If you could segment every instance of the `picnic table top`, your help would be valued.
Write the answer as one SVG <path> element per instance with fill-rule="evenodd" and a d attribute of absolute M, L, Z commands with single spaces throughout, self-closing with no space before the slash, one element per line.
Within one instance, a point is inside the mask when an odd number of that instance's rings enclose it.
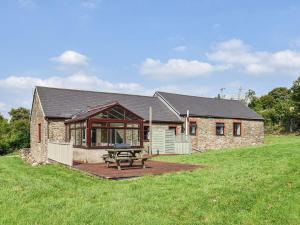
<path fill-rule="evenodd" d="M 141 149 L 127 149 L 123 148 L 125 149 L 107 149 L 107 152 L 140 152 L 143 150 Z"/>

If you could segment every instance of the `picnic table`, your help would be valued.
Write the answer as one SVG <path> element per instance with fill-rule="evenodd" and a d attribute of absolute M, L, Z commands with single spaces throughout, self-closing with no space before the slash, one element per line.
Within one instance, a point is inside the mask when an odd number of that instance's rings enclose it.
<path fill-rule="evenodd" d="M 124 162 L 129 162 L 129 166 L 133 166 L 134 161 L 141 161 L 141 166 L 142 164 L 143 169 L 145 169 L 145 162 L 150 157 L 144 156 L 143 156 L 142 152 L 144 151 L 141 149 L 134 149 L 129 147 L 125 145 L 115 145 L 114 149 L 108 149 L 107 152 L 109 153 L 102 156 L 105 162 L 107 167 L 109 167 L 111 163 L 116 163 L 119 171 L 120 169 L 121 171 L 121 163 Z"/>

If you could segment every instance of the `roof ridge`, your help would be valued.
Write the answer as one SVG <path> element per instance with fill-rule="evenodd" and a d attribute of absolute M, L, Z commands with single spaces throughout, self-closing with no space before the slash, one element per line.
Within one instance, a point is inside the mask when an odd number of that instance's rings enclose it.
<path fill-rule="evenodd" d="M 65 88 L 50 87 L 46 86 L 34 86 L 37 88 L 45 88 L 49 89 L 64 90 L 71 91 L 86 92 L 97 93 L 108 94 L 123 95 L 132 96 L 141 97 L 145 97 L 153 99 L 157 98 L 153 96 L 142 95 L 134 94 L 123 93 L 111 92 L 96 91 L 88 90 L 77 89 Z"/>
<path fill-rule="evenodd" d="M 192 95 L 183 94 L 175 93 L 167 92 L 159 91 L 155 91 L 158 93 L 162 93 L 176 95 L 184 96 L 189 97 L 194 97 L 208 99 L 223 101 L 231 101 L 240 102 L 239 100 L 233 99 L 224 99 L 211 97 L 207 97 Z"/>

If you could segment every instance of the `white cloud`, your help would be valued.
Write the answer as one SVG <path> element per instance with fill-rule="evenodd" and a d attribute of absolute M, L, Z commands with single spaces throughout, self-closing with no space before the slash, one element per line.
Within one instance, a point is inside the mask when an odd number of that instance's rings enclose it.
<path fill-rule="evenodd" d="M 128 93 L 142 91 L 143 87 L 137 83 L 112 83 L 93 75 L 89 75 L 82 73 L 77 73 L 72 75 L 63 77 L 56 77 L 56 76 L 45 78 L 46 79 L 36 77 L 28 76 L 10 76 L 4 79 L 0 80 L 0 85 L 1 89 L 11 90 L 13 92 L 22 92 L 30 90 L 36 86 L 43 86 L 65 88 L 83 89 L 92 90 L 105 91 L 126 92 Z"/>
<path fill-rule="evenodd" d="M 297 76 L 300 72 L 300 52 L 287 49 L 273 52 L 261 51 L 256 51 L 249 45 L 238 39 L 233 39 L 216 44 L 210 53 L 206 53 L 207 60 L 202 60 L 170 59 L 165 62 L 163 62 L 158 59 L 147 58 L 140 66 L 140 73 L 155 78 L 162 79 L 166 79 L 178 77 L 183 78 L 201 76 L 217 72 L 221 73 L 229 70 L 236 73 L 241 73 L 258 76 L 270 74 L 292 75 Z M 177 46 L 178 50 L 184 50 L 184 46 Z"/>
<path fill-rule="evenodd" d="M 178 46 L 172 49 L 175 51 L 178 52 L 183 52 L 187 50 L 187 46 L 186 46 L 180 45 L 182 46 Z"/>
<path fill-rule="evenodd" d="M 248 74 L 257 75 L 261 75 L 273 73 L 288 74 L 292 74 L 297 75 L 300 71 L 300 53 L 295 51 L 289 50 L 285 50 L 274 52 L 259 51 L 255 51 L 249 46 L 245 44 L 239 39 L 234 39 L 217 44 L 214 48 L 212 52 L 207 54 L 208 60 L 217 63 L 224 65 L 228 65 L 233 70 L 240 71 Z"/>
<path fill-rule="evenodd" d="M 69 50 L 64 52 L 59 56 L 49 59 L 56 62 L 64 66 L 72 66 L 70 67 L 76 66 L 74 67 L 81 66 L 87 66 L 88 64 L 88 57 L 82 54 L 75 51 Z"/>
<path fill-rule="evenodd" d="M 149 58 L 144 61 L 140 67 L 140 72 L 141 74 L 150 76 L 162 79 L 168 78 L 179 77 L 190 77 L 201 76 L 206 75 L 213 72 L 215 70 L 214 66 L 208 63 L 195 60 L 190 61 L 183 59 L 169 59 L 166 63 L 162 63 L 160 60 L 156 59 Z"/>

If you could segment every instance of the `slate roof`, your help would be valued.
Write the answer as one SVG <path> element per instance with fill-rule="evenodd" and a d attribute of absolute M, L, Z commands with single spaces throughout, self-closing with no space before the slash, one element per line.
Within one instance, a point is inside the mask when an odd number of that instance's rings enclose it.
<path fill-rule="evenodd" d="M 104 104 L 108 102 L 117 101 L 123 106 L 144 119 L 149 121 L 149 106 L 152 106 L 153 117 L 153 121 L 160 122 L 181 122 L 181 120 L 171 111 L 156 97 L 135 95 L 112 93 L 77 90 L 53 88 L 37 86 L 36 90 L 40 99 L 42 107 L 46 117 L 51 118 L 62 118 L 69 119 L 76 114 L 85 111 L 89 108 Z"/>
<path fill-rule="evenodd" d="M 162 92 L 159 91 L 155 93 L 162 97 L 176 112 L 182 116 L 186 115 L 188 109 L 191 117 L 192 116 L 212 117 L 221 118 L 247 119 L 251 120 L 263 120 L 263 118 L 255 112 L 249 108 L 239 101 L 235 100 L 231 100 L 211 98 L 192 96 L 177 94 Z"/>

